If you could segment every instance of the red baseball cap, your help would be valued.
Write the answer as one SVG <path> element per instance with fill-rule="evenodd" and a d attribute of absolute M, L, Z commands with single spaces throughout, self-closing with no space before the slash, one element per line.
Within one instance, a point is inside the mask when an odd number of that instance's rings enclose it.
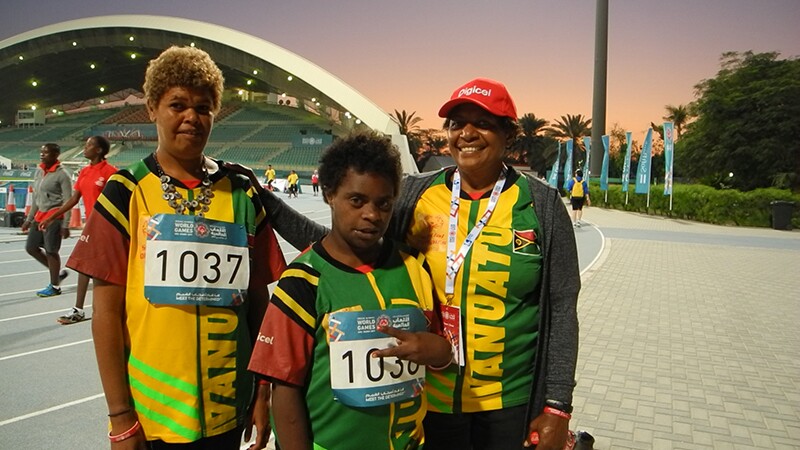
<path fill-rule="evenodd" d="M 455 106 L 466 103 L 473 103 L 493 114 L 502 117 L 508 117 L 517 121 L 517 115 L 515 106 L 505 86 L 500 82 L 486 78 L 477 78 L 470 81 L 456 89 L 451 96 L 450 100 L 445 103 L 440 109 L 438 115 L 445 119 Z"/>

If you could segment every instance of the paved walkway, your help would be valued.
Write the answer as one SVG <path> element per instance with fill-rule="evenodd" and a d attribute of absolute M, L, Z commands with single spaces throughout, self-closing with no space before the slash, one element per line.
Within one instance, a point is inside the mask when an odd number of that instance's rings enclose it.
<path fill-rule="evenodd" d="M 584 273 L 584 281 L 578 307 L 581 339 L 572 427 L 589 431 L 596 437 L 595 449 L 779 449 L 800 448 L 800 266 L 800 233 L 765 229 L 722 227 L 589 207 L 583 216 L 605 235 L 605 247 L 597 263 Z M 578 236 L 590 230 L 577 229 Z"/>

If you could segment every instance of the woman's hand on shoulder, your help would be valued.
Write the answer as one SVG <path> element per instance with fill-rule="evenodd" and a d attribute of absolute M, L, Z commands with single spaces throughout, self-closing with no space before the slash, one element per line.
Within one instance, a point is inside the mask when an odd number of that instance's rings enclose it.
<path fill-rule="evenodd" d="M 223 166 L 235 173 L 237 173 L 246 176 L 250 180 L 252 184 L 259 194 L 263 193 L 264 189 L 257 177 L 254 171 L 250 168 L 246 166 L 237 163 L 229 162 L 224 162 Z"/>

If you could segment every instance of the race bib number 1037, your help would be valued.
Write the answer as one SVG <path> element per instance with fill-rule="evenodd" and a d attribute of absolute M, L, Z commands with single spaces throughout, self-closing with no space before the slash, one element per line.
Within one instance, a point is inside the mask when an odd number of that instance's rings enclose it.
<path fill-rule="evenodd" d="M 145 297 L 153 304 L 197 305 L 214 306 L 234 306 L 242 303 L 249 283 L 249 257 L 246 232 L 243 225 L 211 220 L 193 216 L 169 214 L 156 214 L 149 219 L 146 226 L 147 234 L 145 257 Z"/>

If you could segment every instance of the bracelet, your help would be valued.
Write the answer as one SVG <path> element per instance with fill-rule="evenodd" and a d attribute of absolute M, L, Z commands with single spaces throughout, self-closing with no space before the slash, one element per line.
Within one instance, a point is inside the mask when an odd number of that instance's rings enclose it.
<path fill-rule="evenodd" d="M 571 416 L 570 414 L 560 410 L 547 406 L 546 406 L 543 411 L 544 413 L 558 416 L 567 420 L 571 420 Z"/>
<path fill-rule="evenodd" d="M 551 407 L 570 414 L 574 411 L 572 405 L 567 403 L 552 399 L 548 399 L 544 401 L 546 405 Z"/>
<path fill-rule="evenodd" d="M 454 362 L 455 358 L 455 354 L 456 350 L 454 345 L 452 343 L 450 344 L 451 350 L 451 357 L 449 361 L 445 364 L 441 366 L 437 367 L 430 365 L 426 366 L 430 369 L 435 371 L 439 371 L 444 369 L 448 367 Z"/>
<path fill-rule="evenodd" d="M 108 417 L 115 417 L 123 415 L 128 413 L 132 411 L 132 408 L 128 408 L 121 411 L 114 413 L 110 413 L 109 412 Z"/>
<path fill-rule="evenodd" d="M 113 443 L 117 443 L 128 439 L 133 436 L 141 429 L 141 423 L 137 420 L 131 428 L 124 432 L 117 435 L 111 435 L 111 432 L 109 432 L 109 440 Z"/>
<path fill-rule="evenodd" d="M 426 366 L 431 370 L 438 371 L 443 370 L 451 365 L 453 361 L 452 362 L 452 359 L 445 364 L 445 365 L 437 367 L 430 365 Z"/>
<path fill-rule="evenodd" d="M 271 383 L 266 379 L 258 379 L 258 385 L 268 385 Z"/>

